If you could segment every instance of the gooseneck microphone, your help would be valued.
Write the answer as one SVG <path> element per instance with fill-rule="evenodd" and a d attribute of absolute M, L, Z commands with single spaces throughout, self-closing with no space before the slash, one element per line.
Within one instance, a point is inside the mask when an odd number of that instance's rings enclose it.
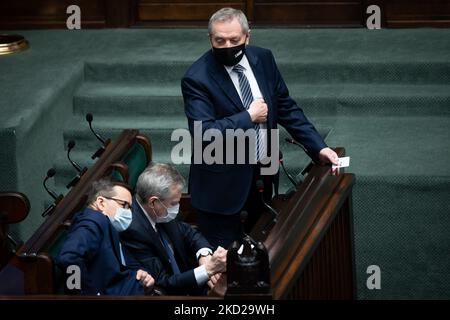
<path fill-rule="evenodd" d="M 52 168 L 47 171 L 47 172 L 46 176 L 43 182 L 43 185 L 48 194 L 54 199 L 54 202 L 47 207 L 41 215 L 44 217 L 51 214 L 58 204 L 63 198 L 63 194 L 58 195 L 52 190 L 50 190 L 46 184 L 48 179 L 54 177 L 56 173 L 56 169 Z"/>
<path fill-rule="evenodd" d="M 48 179 L 53 177 L 56 173 L 56 170 L 52 168 L 48 170 L 45 178 L 43 182 L 43 185 L 48 194 L 55 200 L 59 197 L 58 196 L 54 191 L 49 189 L 46 184 L 46 183 Z"/>
<path fill-rule="evenodd" d="M 305 153 L 311 157 L 311 155 L 310 155 L 302 144 L 291 138 L 285 138 L 285 141 L 289 143 L 293 144 L 301 148 Z M 313 162 L 310 162 L 307 167 L 305 167 L 301 173 L 302 175 L 308 172 L 310 172 L 309 171 L 313 165 Z"/>
<path fill-rule="evenodd" d="M 109 140 L 105 141 L 101 136 L 94 131 L 92 127 L 93 115 L 90 113 L 89 112 L 86 116 L 86 121 L 89 123 L 89 127 L 91 131 L 94 135 L 102 144 L 102 145 L 91 157 L 91 159 L 95 159 L 100 157 L 104 152 L 106 150 L 106 146 L 109 142 Z"/>
<path fill-rule="evenodd" d="M 240 212 L 240 219 L 241 223 L 242 233 L 244 237 L 242 238 L 248 238 L 253 245 L 256 246 L 257 244 L 257 243 L 250 235 L 245 232 L 244 224 L 248 217 L 248 212 L 244 210 Z"/>
<path fill-rule="evenodd" d="M 70 140 L 68 144 L 67 158 L 75 169 L 77 170 L 78 174 L 66 185 L 67 189 L 68 189 L 76 185 L 81 178 L 81 177 L 87 170 L 87 168 L 85 167 L 83 168 L 70 158 L 70 154 L 71 150 L 75 147 L 75 142 L 74 140 Z"/>
<path fill-rule="evenodd" d="M 256 183 L 256 187 L 261 197 L 261 200 L 263 204 L 270 212 L 272 216 L 270 220 L 266 223 L 261 232 L 265 236 L 269 230 L 270 232 L 271 227 L 276 224 L 278 216 L 278 214 L 273 207 L 272 208 L 269 204 L 268 205 L 264 199 L 264 194 L 263 196 L 264 188 L 264 184 L 262 180 L 257 180 Z"/>
<path fill-rule="evenodd" d="M 285 138 L 286 143 L 287 142 L 295 145 L 298 146 L 303 149 L 304 152 L 308 154 L 307 150 L 305 148 L 302 144 L 291 138 Z"/>
<path fill-rule="evenodd" d="M 289 180 L 293 185 L 296 191 L 298 183 L 294 177 L 287 171 L 284 165 L 283 154 L 280 149 L 279 154 L 279 161 L 282 168 L 285 174 L 288 178 Z"/>
<path fill-rule="evenodd" d="M 70 140 L 68 144 L 67 157 L 70 162 L 75 169 L 80 173 L 82 170 L 82 168 L 74 161 L 70 158 L 70 154 L 71 150 L 75 147 L 75 143 L 76 144 L 74 140 Z"/>
<path fill-rule="evenodd" d="M 264 194 L 263 196 L 264 188 L 264 184 L 262 180 L 257 180 L 256 182 L 256 186 L 259 193 L 261 197 L 261 200 L 263 204 L 271 213 L 274 221 L 276 222 L 276 220 L 278 216 L 278 214 L 273 207 L 270 206 L 264 199 Z"/>
<path fill-rule="evenodd" d="M 89 112 L 86 116 L 86 120 L 89 124 L 90 129 L 91 131 L 95 136 L 102 144 L 103 145 L 105 145 L 105 140 L 98 134 L 94 131 L 92 127 L 93 115 L 90 113 Z"/>

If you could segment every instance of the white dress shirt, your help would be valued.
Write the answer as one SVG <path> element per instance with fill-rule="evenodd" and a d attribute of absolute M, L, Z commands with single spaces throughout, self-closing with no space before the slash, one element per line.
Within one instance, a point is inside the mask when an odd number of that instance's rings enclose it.
<path fill-rule="evenodd" d="M 263 99 L 265 100 L 261 92 L 258 84 L 253 72 L 246 55 L 244 55 L 241 60 L 238 64 L 245 68 L 244 75 L 246 76 L 249 83 L 254 100 L 259 99 Z M 242 96 L 239 84 L 239 80 L 237 72 L 232 71 L 233 66 L 224 66 L 228 73 L 237 91 L 242 102 L 243 102 Z M 265 150 L 265 154 L 263 152 L 263 159 L 267 152 L 267 123 L 266 122 L 262 123 L 259 123 L 260 127 L 259 134 L 262 135 L 262 140 L 264 145 L 262 150 Z"/>
<path fill-rule="evenodd" d="M 196 267 L 194 270 L 194 274 L 197 284 L 200 286 L 204 285 L 209 279 L 209 278 L 208 274 L 204 265 L 203 265 Z M 157 232 L 156 227 L 156 223 L 150 216 L 145 209 L 137 199 L 136 200 L 137 202 L 140 207 L 144 213 L 146 217 L 155 231 L 156 232 Z M 196 254 L 197 260 L 201 254 L 212 254 L 212 250 L 209 248 L 204 247 L 198 250 Z M 171 243 L 168 244 L 171 248 L 173 252 L 173 248 Z"/>

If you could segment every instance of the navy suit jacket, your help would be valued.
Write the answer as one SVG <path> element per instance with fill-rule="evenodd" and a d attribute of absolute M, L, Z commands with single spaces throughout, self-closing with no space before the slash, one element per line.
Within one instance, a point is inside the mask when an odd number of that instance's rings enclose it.
<path fill-rule="evenodd" d="M 108 217 L 101 213 L 90 208 L 87 208 L 75 216 L 67 237 L 56 259 L 57 266 L 61 268 L 65 275 L 68 266 L 72 265 L 76 265 L 80 267 L 81 275 L 81 293 L 91 295 L 103 294 L 118 295 L 137 295 L 144 294 L 144 288 L 136 278 L 136 274 L 139 266 L 126 251 L 122 245 L 122 250 L 127 266 L 122 265 L 120 255 L 118 232 L 114 229 Z"/>
<path fill-rule="evenodd" d="M 181 273 L 176 275 L 174 274 L 166 251 L 160 240 L 158 235 L 153 228 L 145 213 L 134 198 L 132 207 L 133 219 L 132 223 L 128 229 L 120 233 L 121 240 L 128 250 L 138 262 L 146 268 L 155 279 L 155 284 L 165 289 L 168 294 L 200 294 L 204 289 L 198 287 L 194 274 L 193 268 L 199 265 L 193 265 L 190 261 L 195 259 L 195 255 L 198 250 L 202 248 L 212 248 L 208 241 L 197 231 L 190 225 L 176 219 L 167 223 L 160 224 L 160 226 L 166 233 L 170 240 L 175 253 L 176 260 Z"/>
<path fill-rule="evenodd" d="M 189 129 L 192 136 L 194 132 L 194 121 L 202 121 L 202 130 L 216 129 L 224 134 L 226 129 L 241 129 L 246 130 L 254 127 L 249 114 L 245 109 L 226 69 L 216 61 L 210 49 L 190 67 L 184 76 L 181 83 L 186 115 L 188 119 Z M 280 124 L 291 134 L 293 138 L 303 144 L 312 160 L 317 160 L 318 152 L 326 146 L 325 142 L 289 94 L 288 89 L 279 71 L 274 58 L 270 50 L 252 46 L 246 46 L 246 55 L 268 108 L 267 129 L 274 129 Z M 239 212 L 244 205 L 251 187 L 253 170 L 251 165 L 207 164 L 196 164 L 192 163 L 190 169 L 189 183 L 192 205 L 198 209 L 209 212 L 224 214 L 234 214 Z M 270 130 L 268 134 L 268 150 L 270 147 Z"/>

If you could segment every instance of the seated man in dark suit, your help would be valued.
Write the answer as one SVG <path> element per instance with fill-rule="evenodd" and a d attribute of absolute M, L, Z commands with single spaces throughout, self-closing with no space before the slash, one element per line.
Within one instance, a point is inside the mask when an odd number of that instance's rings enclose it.
<path fill-rule="evenodd" d="M 93 183 L 88 196 L 88 207 L 75 216 L 68 234 L 67 239 L 63 245 L 59 254 L 56 259 L 56 264 L 62 269 L 64 274 L 69 266 L 75 265 L 79 267 L 81 279 L 81 294 L 94 295 L 104 294 L 119 295 L 139 295 L 152 288 L 155 280 L 145 271 L 129 256 L 120 243 L 118 231 L 124 231 L 132 221 L 132 214 L 130 208 L 131 194 L 126 185 L 105 178 Z"/>
<path fill-rule="evenodd" d="M 136 187 L 136 196 L 132 203 L 133 219 L 130 227 L 120 234 L 122 242 L 135 259 L 149 270 L 155 278 L 156 285 L 166 290 L 168 294 L 203 294 L 206 283 L 211 287 L 215 284 L 220 273 L 225 271 L 226 265 L 226 250 L 220 247 L 213 253 L 212 248 L 206 239 L 196 230 L 188 224 L 175 219 L 178 213 L 180 200 L 184 183 L 183 177 L 173 168 L 166 164 L 152 164 L 139 176 Z M 196 257 L 198 262 L 196 269 L 189 261 Z"/>

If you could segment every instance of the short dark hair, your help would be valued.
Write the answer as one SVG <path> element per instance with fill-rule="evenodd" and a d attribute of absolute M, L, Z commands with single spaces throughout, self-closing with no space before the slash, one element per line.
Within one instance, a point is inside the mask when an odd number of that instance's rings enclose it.
<path fill-rule="evenodd" d="M 114 197 L 116 194 L 114 190 L 114 186 L 119 186 L 124 188 L 131 192 L 131 190 L 129 186 L 123 182 L 114 180 L 109 177 L 105 177 L 95 181 L 91 185 L 91 186 L 87 196 L 87 205 L 94 203 L 99 196 L 110 197 Z"/>

